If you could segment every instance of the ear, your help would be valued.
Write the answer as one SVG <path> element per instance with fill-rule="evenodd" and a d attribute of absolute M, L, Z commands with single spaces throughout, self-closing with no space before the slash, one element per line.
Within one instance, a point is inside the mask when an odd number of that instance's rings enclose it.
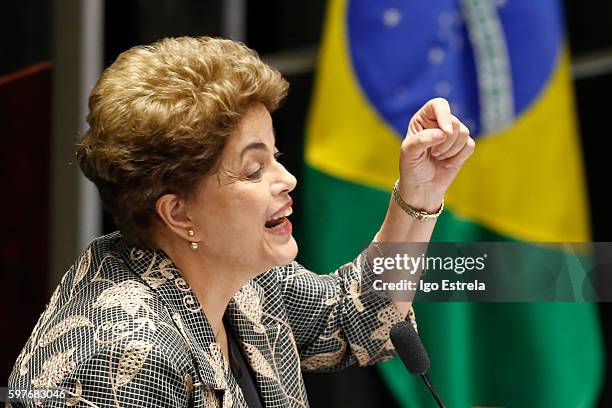
<path fill-rule="evenodd" d="M 156 202 L 156 211 L 164 225 L 174 232 L 182 238 L 189 241 L 193 240 L 193 237 L 189 237 L 188 230 L 193 227 L 191 218 L 189 216 L 185 202 L 186 201 L 174 194 L 165 194 L 158 198 Z"/>

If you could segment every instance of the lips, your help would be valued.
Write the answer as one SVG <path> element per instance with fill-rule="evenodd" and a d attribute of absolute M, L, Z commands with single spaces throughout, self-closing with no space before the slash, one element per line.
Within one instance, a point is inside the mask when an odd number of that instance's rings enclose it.
<path fill-rule="evenodd" d="M 293 203 L 292 199 L 290 197 L 288 201 L 289 202 L 287 202 L 277 210 L 266 220 L 266 224 L 274 220 L 290 215 L 292 212 L 291 207 Z M 286 212 L 289 211 L 288 213 Z"/>
<path fill-rule="evenodd" d="M 284 235 L 291 234 L 292 230 L 292 225 L 287 217 L 293 213 L 291 206 L 292 202 L 291 198 L 287 203 L 274 212 L 272 216 L 266 221 L 265 226 L 266 230 L 271 233 L 278 235 Z"/>
<path fill-rule="evenodd" d="M 276 216 L 268 220 L 265 224 L 266 228 L 273 228 L 278 226 L 287 220 L 285 218 L 292 214 L 292 209 L 291 207 L 283 206 L 286 208 L 279 210 L 281 211 L 277 211 Z"/>

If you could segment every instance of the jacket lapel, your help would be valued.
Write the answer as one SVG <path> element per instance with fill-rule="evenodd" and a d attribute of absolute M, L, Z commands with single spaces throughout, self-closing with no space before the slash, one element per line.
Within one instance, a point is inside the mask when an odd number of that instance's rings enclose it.
<path fill-rule="evenodd" d="M 179 334 L 189 347 L 195 367 L 204 386 L 225 392 L 229 387 L 225 373 L 225 364 L 211 327 L 194 293 L 170 259 L 162 251 L 152 251 L 131 247 L 122 240 L 120 244 L 120 250 L 122 257 L 129 268 L 143 279 L 146 283 L 165 303 L 172 316 L 173 321 Z"/>
<path fill-rule="evenodd" d="M 275 321 L 263 314 L 264 296 L 264 290 L 253 281 L 248 281 L 231 300 L 226 311 L 227 320 L 231 325 L 244 354 L 255 374 L 256 379 L 264 405 L 268 407 L 283 407 L 291 405 L 286 399 L 278 400 L 281 396 L 287 398 L 277 366 L 277 354 L 276 347 L 282 327 Z"/>

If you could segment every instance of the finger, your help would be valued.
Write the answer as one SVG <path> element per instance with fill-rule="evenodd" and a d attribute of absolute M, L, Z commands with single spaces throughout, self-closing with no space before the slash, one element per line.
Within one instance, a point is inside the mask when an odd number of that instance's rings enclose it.
<path fill-rule="evenodd" d="M 453 134 L 453 129 L 450 106 L 447 100 L 443 98 L 434 98 L 425 105 L 431 106 L 437 123 L 442 130 L 449 135 Z"/>
<path fill-rule="evenodd" d="M 461 151 L 467 142 L 469 137 L 469 131 L 467 127 L 459 121 L 459 134 L 457 138 L 451 147 L 445 152 L 439 155 L 438 159 L 442 160 L 453 157 Z"/>
<path fill-rule="evenodd" d="M 443 167 L 450 169 L 452 168 L 459 169 L 467 159 L 471 156 L 475 149 L 475 140 L 468 136 L 468 139 L 461 151 L 454 156 L 445 160 L 443 163 Z"/>
<path fill-rule="evenodd" d="M 444 98 L 435 98 L 426 102 L 413 117 L 410 122 L 414 127 L 418 131 L 428 128 L 438 127 L 448 134 L 452 134 L 452 125 L 450 117 L 451 112 L 449 104 Z"/>
<path fill-rule="evenodd" d="M 446 141 L 438 146 L 432 151 L 432 155 L 440 159 L 455 145 L 459 136 L 461 128 L 461 124 L 459 120 L 454 116 L 450 114 L 453 128 L 452 134 L 448 137 Z"/>
<path fill-rule="evenodd" d="M 426 129 L 409 138 L 405 139 L 405 140 L 401 147 L 404 153 L 409 157 L 418 157 L 429 148 L 442 142 L 448 137 L 442 130 L 435 128 L 432 129 Z"/>

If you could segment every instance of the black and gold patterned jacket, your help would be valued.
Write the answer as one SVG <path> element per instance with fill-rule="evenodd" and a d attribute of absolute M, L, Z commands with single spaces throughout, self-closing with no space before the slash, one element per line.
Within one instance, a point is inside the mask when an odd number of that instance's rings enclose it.
<path fill-rule="evenodd" d="M 216 342 L 211 328 L 194 294 L 170 259 L 160 252 L 146 251 L 130 247 L 117 232 L 95 240 L 63 278 L 18 358 L 9 380 L 9 387 L 15 389 L 50 389 L 58 387 L 66 392 L 66 398 L 44 399 L 40 397 L 13 402 L 14 406 L 162 407 L 247 407 L 243 396 Z M 390 327 L 402 317 L 389 299 L 369 290 L 374 276 L 363 253 L 328 276 L 319 276 L 305 269 L 296 262 L 272 269 L 246 283 L 230 302 L 225 314 L 249 363 L 253 369 L 263 402 L 268 407 L 308 407 L 301 370 L 324 371 L 340 369 L 356 362 L 360 365 L 371 364 L 391 357 L 395 353 L 388 339 Z"/>

